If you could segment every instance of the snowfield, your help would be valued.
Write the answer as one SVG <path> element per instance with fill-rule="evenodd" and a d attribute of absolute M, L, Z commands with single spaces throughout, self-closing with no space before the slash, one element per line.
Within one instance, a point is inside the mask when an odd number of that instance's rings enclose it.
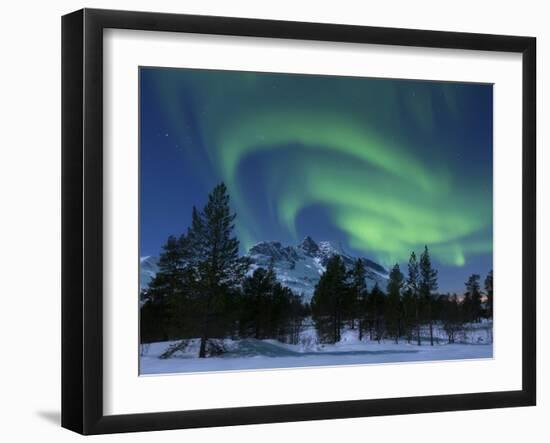
<path fill-rule="evenodd" d="M 238 340 L 224 339 L 223 344 L 227 351 L 223 355 L 201 359 L 197 358 L 198 353 L 199 339 L 191 339 L 185 351 L 176 353 L 171 358 L 163 359 L 158 357 L 175 341 L 153 343 L 141 346 L 140 365 L 140 375 L 146 375 L 193 372 L 199 372 L 306 367 L 321 366 L 356 365 L 405 362 L 492 358 L 493 354 L 493 345 L 483 340 L 474 339 L 471 343 L 448 344 L 439 338 L 438 343 L 431 347 L 425 340 L 421 346 L 404 342 L 396 344 L 388 339 L 379 343 L 375 341 L 359 341 L 355 331 L 346 331 L 341 341 L 335 344 L 318 344 L 312 335 L 305 334 L 297 345 L 286 344 L 275 340 L 242 339 Z"/>

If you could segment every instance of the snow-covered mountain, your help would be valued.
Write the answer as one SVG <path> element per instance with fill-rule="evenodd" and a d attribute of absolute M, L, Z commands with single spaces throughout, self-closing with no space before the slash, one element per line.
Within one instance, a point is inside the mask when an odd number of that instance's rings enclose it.
<path fill-rule="evenodd" d="M 272 261 L 277 278 L 284 286 L 288 287 L 298 294 L 303 294 L 304 301 L 309 301 L 313 295 L 315 286 L 323 272 L 329 259 L 334 255 L 340 255 L 347 267 L 351 269 L 356 258 L 345 252 L 342 247 L 328 241 L 316 242 L 309 236 L 296 246 L 285 246 L 276 241 L 261 242 L 250 248 L 247 255 L 251 262 L 250 272 L 259 267 L 267 268 Z M 366 269 L 366 282 L 369 289 L 377 282 L 381 288 L 385 289 L 388 278 L 388 271 L 382 266 L 371 260 L 363 258 Z M 140 288 L 146 288 L 150 281 L 158 271 L 157 257 L 148 256 L 140 258 Z"/>
<path fill-rule="evenodd" d="M 315 286 L 326 267 L 328 260 L 334 255 L 341 255 L 346 267 L 351 268 L 356 258 L 345 252 L 342 247 L 326 241 L 315 242 L 309 235 L 298 246 L 284 246 L 279 242 L 274 241 L 258 243 L 250 249 L 247 255 L 250 257 L 252 270 L 258 267 L 267 268 L 272 260 L 277 279 L 284 285 L 288 287 L 298 294 L 303 294 L 305 300 L 309 301 L 313 294 Z M 385 289 L 388 278 L 388 272 L 385 268 L 371 260 L 363 258 L 366 267 L 367 285 L 371 289 L 376 282 Z"/>
<path fill-rule="evenodd" d="M 155 276 L 158 271 L 158 258 L 151 256 L 140 257 L 140 290 L 147 287 L 151 279 Z"/>

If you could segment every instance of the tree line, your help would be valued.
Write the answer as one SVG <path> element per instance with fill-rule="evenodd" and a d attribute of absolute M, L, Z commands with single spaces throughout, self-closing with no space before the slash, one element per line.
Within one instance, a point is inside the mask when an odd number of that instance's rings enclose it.
<path fill-rule="evenodd" d="M 247 257 L 239 257 L 239 241 L 233 233 L 236 214 L 231 213 L 226 185 L 221 183 L 209 194 L 207 203 L 201 210 L 193 206 L 190 227 L 178 237 L 170 236 L 164 245 L 158 263 L 159 271 L 140 295 L 140 339 L 142 344 L 158 341 L 181 340 L 182 346 L 186 339 L 200 339 L 199 357 L 203 358 L 223 351 L 213 338 L 236 338 L 275 339 L 296 344 L 308 320 L 312 319 L 321 343 L 334 343 L 340 341 L 344 329 L 357 329 L 360 339 L 368 335 L 371 340 L 381 340 L 388 337 L 421 343 L 421 328 L 428 326 L 430 343 L 433 344 L 433 323 L 443 324 L 451 343 L 463 324 L 478 321 L 483 317 L 492 317 L 492 271 L 485 280 L 486 300 L 483 304 L 479 275 L 472 275 L 466 283 L 466 292 L 461 299 L 455 295 L 437 295 L 437 271 L 433 268 L 427 246 L 418 261 L 414 252 L 410 256 L 407 277 L 403 275 L 397 263 L 391 270 L 385 291 L 376 284 L 370 291 L 366 284 L 366 267 L 363 259 L 357 259 L 351 269 L 347 269 L 341 257 L 337 255 L 330 258 L 314 292 L 311 304 L 303 303 L 303 297 L 278 282 L 271 262 L 266 268 L 258 267 L 250 272 L 251 265 Z M 180 345 L 176 343 L 167 353 L 177 350 Z"/>
<path fill-rule="evenodd" d="M 365 282 L 366 270 L 362 259 L 357 259 L 351 270 L 347 269 L 341 257 L 336 255 L 329 259 L 324 273 L 316 286 L 311 303 L 312 316 L 321 342 L 334 343 L 340 341 L 342 332 L 345 328 L 356 329 L 360 340 L 366 335 L 372 340 L 380 341 L 385 338 L 392 338 L 397 344 L 401 338 L 410 343 L 422 344 L 422 331 L 427 330 L 427 339 L 430 345 L 434 345 L 434 324 L 442 325 L 447 335 L 449 343 L 454 343 L 457 333 L 468 323 L 480 322 L 482 318 L 493 318 L 493 275 L 491 270 L 485 279 L 485 294 L 481 291 L 480 275 L 473 273 L 465 284 L 466 290 L 461 298 L 455 294 L 438 294 L 437 271 L 431 263 L 428 247 L 426 245 L 418 261 L 415 251 L 410 254 L 406 276 L 402 273 L 399 264 L 395 264 L 390 271 L 385 293 L 378 283 L 369 291 Z"/>

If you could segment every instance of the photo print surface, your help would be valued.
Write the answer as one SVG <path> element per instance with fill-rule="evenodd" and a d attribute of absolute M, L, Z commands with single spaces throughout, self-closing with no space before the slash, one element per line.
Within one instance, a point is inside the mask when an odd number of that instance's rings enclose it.
<path fill-rule="evenodd" d="M 483 84 L 315 75 L 140 67 L 140 286 L 139 301 L 140 333 L 139 358 L 141 375 L 195 372 L 245 370 L 493 358 L 493 85 Z"/>

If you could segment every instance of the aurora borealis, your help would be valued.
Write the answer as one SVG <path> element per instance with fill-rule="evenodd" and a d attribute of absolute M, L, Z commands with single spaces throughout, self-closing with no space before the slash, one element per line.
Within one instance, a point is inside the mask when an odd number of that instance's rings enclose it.
<path fill-rule="evenodd" d="M 186 231 L 193 205 L 202 206 L 213 186 L 222 180 L 228 185 L 233 209 L 237 212 L 236 229 L 244 252 L 257 241 L 277 240 L 284 244 L 295 244 L 305 236 L 336 241 L 353 254 L 366 256 L 386 265 L 406 262 L 411 251 L 420 251 L 426 243 L 440 272 L 440 290 L 460 291 L 469 272 L 484 274 L 492 268 L 492 85 L 347 77 L 155 68 L 140 68 L 140 197 L 141 255 L 157 255 L 167 235 Z"/>

